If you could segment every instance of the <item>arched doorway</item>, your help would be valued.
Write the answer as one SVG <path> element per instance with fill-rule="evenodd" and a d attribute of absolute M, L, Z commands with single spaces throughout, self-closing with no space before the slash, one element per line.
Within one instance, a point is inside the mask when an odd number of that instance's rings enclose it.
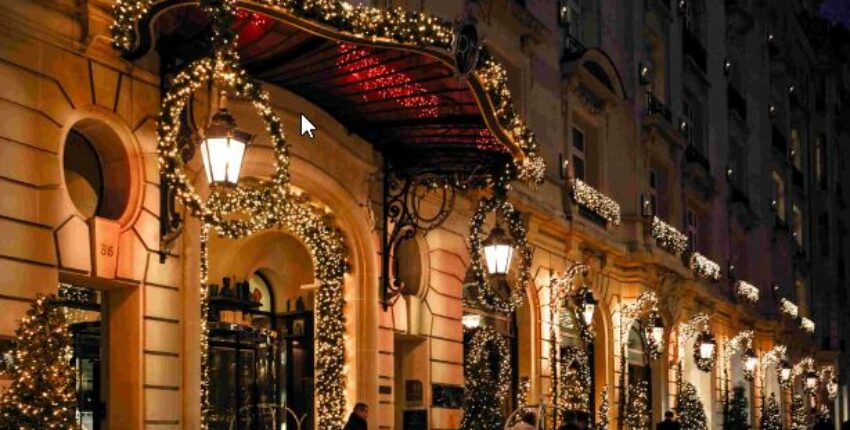
<path fill-rule="evenodd" d="M 210 399 L 213 419 L 211 429 L 248 430 L 274 428 L 313 428 L 315 419 L 315 331 L 314 309 L 315 295 L 312 261 L 307 248 L 293 236 L 279 231 L 267 231 L 245 239 L 236 240 L 214 239 L 211 246 L 210 305 L 209 325 Z"/>
<path fill-rule="evenodd" d="M 644 329 L 640 322 L 635 322 L 628 333 L 626 352 L 626 359 L 627 387 L 629 391 L 634 387 L 641 387 L 643 384 L 646 388 L 646 410 L 650 417 L 652 416 L 653 406 L 653 385 L 652 380 L 653 376 L 652 372 L 650 355 L 643 335 Z M 627 403 L 626 410 L 630 406 Z"/>

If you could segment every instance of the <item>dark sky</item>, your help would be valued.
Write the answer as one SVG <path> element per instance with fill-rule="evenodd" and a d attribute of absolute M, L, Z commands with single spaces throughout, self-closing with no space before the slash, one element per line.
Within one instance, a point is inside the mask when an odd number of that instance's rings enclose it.
<path fill-rule="evenodd" d="M 844 26 L 845 28 L 850 29 L 850 0 L 824 0 L 820 8 L 820 12 L 823 17 L 834 24 L 839 24 Z"/>

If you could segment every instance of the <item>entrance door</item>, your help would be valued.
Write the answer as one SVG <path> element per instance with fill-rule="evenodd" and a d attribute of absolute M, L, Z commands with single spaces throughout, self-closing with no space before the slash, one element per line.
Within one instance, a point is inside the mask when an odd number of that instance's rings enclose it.
<path fill-rule="evenodd" d="M 279 330 L 282 335 L 281 354 L 281 379 L 279 386 L 281 403 L 285 406 L 286 422 L 286 429 L 304 430 L 313 428 L 314 396 L 315 392 L 314 381 L 314 358 L 313 313 L 309 311 L 297 311 L 278 315 Z"/>
<path fill-rule="evenodd" d="M 73 337 L 73 347 L 74 355 L 72 361 L 76 375 L 77 409 L 77 419 L 82 429 L 97 430 L 102 429 L 102 422 L 105 417 L 105 407 L 102 401 L 101 392 L 102 381 L 101 364 L 101 322 L 85 322 L 74 324 L 70 326 Z"/>

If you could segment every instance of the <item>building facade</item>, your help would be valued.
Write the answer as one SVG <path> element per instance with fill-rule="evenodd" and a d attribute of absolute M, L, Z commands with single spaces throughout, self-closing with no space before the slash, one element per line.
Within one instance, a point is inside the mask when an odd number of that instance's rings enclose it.
<path fill-rule="evenodd" d="M 466 186 L 480 179 L 470 165 L 484 169 L 524 151 L 502 125 L 484 78 L 482 88 L 445 64 L 460 51 L 364 36 L 340 23 L 366 11 L 336 0 L 342 18 L 307 13 L 314 1 L 240 1 L 234 24 L 246 72 L 264 83 L 290 144 L 290 186 L 343 237 L 347 270 L 341 278 L 342 315 L 321 314 L 327 286 L 314 245 L 294 228 L 266 229 L 235 240 L 210 232 L 207 273 L 201 272 L 203 224 L 180 203 L 159 159 L 157 130 L 162 103 L 180 70 L 209 48 L 210 22 L 193 1 L 161 0 L 125 34 L 113 27 L 117 11 L 109 0 L 9 0 L 0 4 L 0 110 L 0 349 L 10 351 L 20 319 L 38 294 L 77 294 L 66 312 L 73 323 L 80 420 L 90 429 L 200 429 L 204 397 L 210 428 L 318 428 L 324 401 L 370 404 L 370 425 L 384 429 L 460 429 L 477 333 L 490 329 L 508 354 L 488 353 L 493 375 L 509 368 L 505 395 L 496 406 L 506 418 L 523 404 L 551 404 L 597 417 L 607 391 L 609 424 L 619 429 L 638 427 L 626 418 L 637 387 L 645 380 L 652 423 L 677 404 L 683 381 L 692 383 L 705 409 L 709 428 L 722 428 L 734 387 L 743 387 L 751 424 L 759 425 L 765 399 L 777 395 L 785 425 L 791 425 L 791 394 L 776 378 L 784 360 L 792 366 L 791 391 L 803 394 L 809 370 L 818 373 L 819 384 L 805 397 L 839 423 L 850 418 L 850 360 L 847 355 L 849 216 L 846 203 L 850 133 L 850 37 L 819 18 L 817 1 L 423 0 L 376 1 L 362 6 L 382 10 L 394 7 L 439 18 L 451 29 L 475 29 L 490 56 L 501 63 L 512 109 L 533 131 L 546 167 L 539 184 L 516 181 L 507 198 L 521 214 L 529 251 L 527 272 L 516 262 L 502 282 L 480 283 L 471 261 L 471 223 L 491 187 Z M 228 104 L 241 127 L 258 135 L 245 154 L 242 180 L 263 180 L 275 174 L 276 151 L 260 115 L 238 97 Z M 418 225 L 394 247 L 387 246 L 406 218 L 390 215 L 393 197 L 411 185 Z M 321 399 L 323 357 L 342 355 L 343 399 Z M 181 119 L 199 131 L 213 108 L 212 89 L 199 88 Z M 188 181 L 207 193 L 202 155 L 185 154 Z M 704 372 L 698 356 L 701 332 L 710 332 L 716 342 L 714 365 Z M 329 352 L 316 341 L 341 322 L 345 348 Z M 591 340 L 580 318 L 583 294 L 592 292 Z M 457 142 L 470 142 L 477 152 L 432 157 Z M 202 357 L 209 357 L 209 396 L 202 391 Z M 302 114 L 318 127 L 315 138 L 300 132 Z M 435 188 L 431 168 L 454 175 Z M 136 44 L 123 52 L 114 46 L 132 32 Z M 209 294 L 208 334 L 202 316 L 203 290 Z M 507 302 L 516 297 L 516 308 L 496 310 L 489 301 Z M 505 143 L 509 150 L 486 156 L 487 147 Z M 758 366 L 746 368 L 748 350 L 756 354 Z M 415 161 L 393 171 L 387 161 Z M 497 221 L 490 215 L 483 220 L 487 232 Z"/>

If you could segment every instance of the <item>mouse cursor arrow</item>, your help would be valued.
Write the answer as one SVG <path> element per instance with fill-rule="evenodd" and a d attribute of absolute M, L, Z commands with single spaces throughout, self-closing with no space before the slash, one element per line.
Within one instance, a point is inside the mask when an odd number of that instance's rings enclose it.
<path fill-rule="evenodd" d="M 300 114 L 300 120 L 301 136 L 307 135 L 311 138 L 314 138 L 314 133 L 313 133 L 316 128 L 310 120 L 306 118 L 305 114 Z"/>

